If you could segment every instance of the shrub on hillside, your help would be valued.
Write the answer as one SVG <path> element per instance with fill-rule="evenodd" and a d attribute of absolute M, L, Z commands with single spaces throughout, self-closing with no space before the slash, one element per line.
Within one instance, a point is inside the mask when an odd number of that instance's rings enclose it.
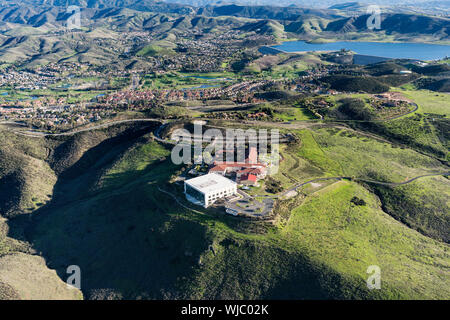
<path fill-rule="evenodd" d="M 363 77 L 359 76 L 337 75 L 322 77 L 321 81 L 329 84 L 332 89 L 340 91 L 349 92 L 354 92 L 379 93 L 383 93 L 389 91 L 389 86 L 379 81 L 375 78 L 370 76 Z"/>
<path fill-rule="evenodd" d="M 339 101 L 340 104 L 338 108 L 330 112 L 329 115 L 332 117 L 343 120 L 345 119 L 350 120 L 360 120 L 369 121 L 373 119 L 374 115 L 366 106 L 364 102 L 360 99 L 346 98 Z"/>
<path fill-rule="evenodd" d="M 271 177 L 269 177 L 266 182 L 266 191 L 270 193 L 276 194 L 281 192 L 282 190 L 283 192 L 283 188 L 280 181 L 276 180 Z"/>

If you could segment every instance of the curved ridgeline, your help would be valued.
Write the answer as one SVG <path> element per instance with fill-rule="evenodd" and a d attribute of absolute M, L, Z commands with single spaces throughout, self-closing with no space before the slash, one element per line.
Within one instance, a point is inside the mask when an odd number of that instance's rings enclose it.
<path fill-rule="evenodd" d="M 373 64 L 386 61 L 392 60 L 394 59 L 390 58 L 374 56 L 365 55 L 355 54 L 353 57 L 353 64 L 362 65 L 366 65 Z"/>
<path fill-rule="evenodd" d="M 259 47 L 258 51 L 263 54 L 268 55 L 276 55 L 281 53 L 285 53 L 285 51 L 274 48 L 272 47 L 264 46 L 260 48 Z"/>
<path fill-rule="evenodd" d="M 345 49 L 345 50 L 355 52 L 353 63 L 363 65 L 372 64 L 394 59 L 417 60 L 427 61 L 430 60 L 438 60 L 447 56 L 450 49 L 449 45 L 443 45 L 423 43 L 399 42 L 371 42 L 343 41 L 320 43 L 311 43 L 303 41 L 288 41 L 278 45 L 267 47 L 262 47 L 259 51 L 264 54 L 292 53 L 315 52 L 336 52 Z"/>
<path fill-rule="evenodd" d="M 355 54 L 354 56 L 353 54 L 353 64 L 364 65 L 366 65 L 373 64 L 390 60 L 394 60 L 391 58 L 382 57 L 366 55 Z M 289 53 L 287 52 L 276 48 L 265 46 L 262 47 L 257 50 L 262 54 L 267 55 L 276 55 L 282 53 Z"/>

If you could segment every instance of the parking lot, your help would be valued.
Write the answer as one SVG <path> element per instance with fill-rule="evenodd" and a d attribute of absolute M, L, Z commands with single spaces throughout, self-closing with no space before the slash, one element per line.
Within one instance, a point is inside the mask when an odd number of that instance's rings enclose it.
<path fill-rule="evenodd" d="M 238 192 L 241 198 L 236 201 L 231 201 L 225 202 L 225 208 L 230 212 L 234 212 L 238 214 L 261 218 L 268 216 L 272 212 L 274 204 L 274 200 L 270 198 L 253 198 L 243 191 L 239 190 Z"/>

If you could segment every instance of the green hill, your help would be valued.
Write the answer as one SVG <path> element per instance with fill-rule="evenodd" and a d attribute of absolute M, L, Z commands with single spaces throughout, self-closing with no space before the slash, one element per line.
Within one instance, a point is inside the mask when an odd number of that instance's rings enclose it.
<path fill-rule="evenodd" d="M 307 299 L 335 299 L 446 298 L 448 294 L 448 249 L 446 244 L 431 239 L 405 226 L 384 212 L 378 199 L 364 187 L 353 182 L 338 182 L 306 198 L 302 196 L 278 203 L 276 210 L 284 219 L 274 226 L 259 222 L 251 222 L 224 215 L 212 209 L 200 213 L 185 209 L 158 188 L 181 195 L 181 186 L 168 182 L 180 168 L 170 162 L 170 149 L 154 141 L 149 133 L 154 125 L 122 126 L 78 134 L 74 136 L 39 139 L 17 136 L 13 151 L 42 159 L 57 178 L 53 185 L 52 197 L 47 203 L 32 211 L 30 220 L 17 217 L 1 223 L 9 227 L 8 235 L 0 233 L 0 248 L 13 265 L 21 261 L 15 252 L 26 249 L 28 243 L 47 260 L 47 268 L 54 269 L 63 281 L 67 265 L 80 265 L 82 272 L 82 289 L 84 297 L 92 299 L 118 298 L 133 299 L 262 299 L 266 298 Z M 291 155 L 326 170 L 329 156 L 340 162 L 344 159 L 332 155 L 350 139 L 364 150 L 367 142 L 351 137 L 330 137 L 325 130 L 310 139 L 302 132 L 299 152 Z M 393 163 L 397 153 L 406 153 L 401 162 L 402 170 L 398 169 L 395 178 L 419 172 L 406 160 L 411 158 L 438 166 L 438 162 L 406 150 L 388 149 L 378 142 L 373 155 L 390 153 L 386 161 Z M 369 291 L 366 286 L 368 265 L 380 265 L 382 272 L 382 290 Z M 346 170 L 390 170 L 374 161 L 371 165 L 362 163 L 345 166 Z M 13 281 L 0 284 L 0 292 L 13 296 L 22 290 L 20 284 Z M 312 148 L 320 148 L 325 159 L 317 159 Z M 364 201 L 365 205 L 355 205 L 351 200 L 355 196 Z M 37 182 L 24 175 L 25 180 L 32 185 Z M 3 145 L 0 150 L 10 150 L 10 146 Z M 391 210 L 397 210 L 395 198 Z M 19 198 L 22 190 L 17 189 Z"/>
<path fill-rule="evenodd" d="M 448 25 L 449 21 L 448 18 L 443 18 L 420 15 L 396 13 L 388 13 L 383 16 L 381 26 L 381 30 L 387 34 L 417 34 L 432 35 L 440 38 L 441 39 L 448 39 L 449 35 Z M 370 16 L 366 14 L 357 17 L 353 17 L 334 20 L 327 25 L 325 31 L 334 32 L 354 32 L 367 30 L 367 20 Z"/>
<path fill-rule="evenodd" d="M 276 37 L 276 38 L 280 38 L 285 37 L 284 26 L 278 22 L 277 21 L 267 20 L 263 20 L 255 23 L 249 23 L 239 28 L 239 30 L 241 30 L 247 32 L 253 31 L 259 34 L 263 34 L 272 35 Z"/>
<path fill-rule="evenodd" d="M 352 183 L 346 182 L 339 182 L 321 191 L 295 210 L 283 233 L 287 237 L 306 253 L 314 261 L 324 263 L 340 274 L 342 278 L 348 280 L 344 285 L 351 283 L 355 286 L 367 277 L 366 270 L 369 265 L 378 265 L 381 269 L 384 289 L 372 294 L 380 294 L 380 298 L 402 299 L 407 298 L 434 298 L 448 296 L 449 293 L 445 287 L 446 277 L 445 273 L 441 273 L 440 265 L 447 265 L 449 257 L 446 246 L 418 234 L 385 214 L 380 208 L 377 199 L 365 189 Z M 358 299 L 366 290 L 360 287 L 360 291 L 355 291 L 354 287 L 339 289 Z M 351 203 L 351 199 L 355 196 L 365 201 L 365 205 L 359 206 Z M 421 286 L 426 286 L 431 290 L 418 295 L 417 290 Z"/>
<path fill-rule="evenodd" d="M 414 83 L 418 88 L 423 89 L 439 92 L 450 92 L 450 80 L 446 78 L 441 79 L 427 78 L 422 78 L 420 79 L 419 79 Z"/>
<path fill-rule="evenodd" d="M 148 45 L 137 52 L 137 55 L 145 57 L 146 56 L 152 56 L 167 55 L 174 54 L 174 51 L 168 48 L 164 48 L 160 46 L 156 45 Z"/>
<path fill-rule="evenodd" d="M 332 76 L 327 76 L 320 79 L 322 81 L 329 84 L 331 88 L 339 91 L 354 92 L 380 93 L 386 92 L 389 90 L 389 86 L 379 81 L 378 78 L 367 76 L 362 77 L 360 76 L 334 75 L 330 75 Z"/>
<path fill-rule="evenodd" d="M 450 226 L 450 218 L 448 214 L 445 214 L 447 206 L 447 200 L 450 195 L 448 191 L 449 182 L 447 178 L 436 177 L 419 180 L 407 185 L 394 188 L 379 186 L 381 185 L 370 185 L 383 202 L 384 210 L 407 225 L 432 238 L 449 243 L 450 239 L 447 231 Z"/>

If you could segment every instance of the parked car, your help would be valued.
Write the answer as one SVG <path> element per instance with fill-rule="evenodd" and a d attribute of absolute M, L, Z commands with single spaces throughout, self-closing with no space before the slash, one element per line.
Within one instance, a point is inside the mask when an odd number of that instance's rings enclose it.
<path fill-rule="evenodd" d="M 226 211 L 226 213 L 234 216 L 238 216 L 239 214 L 240 213 L 236 210 L 229 208 L 227 208 Z"/>

